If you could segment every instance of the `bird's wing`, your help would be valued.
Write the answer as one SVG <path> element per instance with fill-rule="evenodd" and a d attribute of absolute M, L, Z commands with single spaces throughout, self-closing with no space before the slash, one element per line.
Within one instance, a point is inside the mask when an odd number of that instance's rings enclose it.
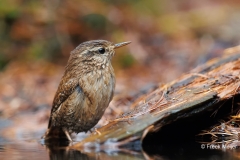
<path fill-rule="evenodd" d="M 51 115 L 52 117 L 52 113 L 54 113 L 61 105 L 74 91 L 79 84 L 78 83 L 78 78 L 74 76 L 71 76 L 67 74 L 65 74 L 62 78 L 62 79 L 59 85 L 53 101 L 53 103 L 51 111 Z M 48 128 L 51 127 L 51 118 L 50 116 L 49 125 L 48 123 Z M 74 78 L 69 78 L 72 77 Z"/>

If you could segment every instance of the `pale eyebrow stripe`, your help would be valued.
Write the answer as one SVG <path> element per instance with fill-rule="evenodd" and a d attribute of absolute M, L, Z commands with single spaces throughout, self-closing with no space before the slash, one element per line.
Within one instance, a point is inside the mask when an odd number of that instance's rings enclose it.
<path fill-rule="evenodd" d="M 95 47 L 88 50 L 91 51 L 96 51 L 101 48 L 105 48 L 106 49 L 105 45 L 104 47 L 100 46 L 96 47 L 98 46 Z"/>

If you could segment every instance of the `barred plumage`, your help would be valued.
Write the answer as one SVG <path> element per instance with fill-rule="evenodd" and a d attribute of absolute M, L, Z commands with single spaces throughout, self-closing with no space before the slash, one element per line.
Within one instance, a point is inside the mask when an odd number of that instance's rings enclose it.
<path fill-rule="evenodd" d="M 125 42 L 117 44 L 112 43 L 104 40 L 95 40 L 82 43 L 72 51 L 69 59 L 63 76 L 61 80 L 57 91 L 54 98 L 49 122 L 48 129 L 45 135 L 45 138 L 51 138 L 52 133 L 60 132 L 64 132 L 69 140 L 71 141 L 70 133 L 74 132 L 78 133 L 83 131 L 87 131 L 97 124 L 112 99 L 114 91 L 115 85 L 115 78 L 114 71 L 111 64 L 111 60 L 114 55 L 114 49 L 128 44 L 131 42 Z"/>

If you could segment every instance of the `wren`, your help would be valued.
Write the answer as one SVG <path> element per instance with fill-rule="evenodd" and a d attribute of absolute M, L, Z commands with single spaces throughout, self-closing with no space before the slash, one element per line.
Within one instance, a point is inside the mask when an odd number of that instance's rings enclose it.
<path fill-rule="evenodd" d="M 93 40 L 82 43 L 71 52 L 62 78 L 59 85 L 53 101 L 47 132 L 45 134 L 44 138 L 48 138 L 55 132 L 62 132 L 70 142 L 72 140 L 69 134 L 73 133 L 86 132 L 96 125 L 103 115 L 113 97 L 115 86 L 115 77 L 114 70 L 111 63 L 111 60 L 115 53 L 115 49 L 126 45 L 132 42 L 124 42 L 116 44 L 103 40 Z"/>

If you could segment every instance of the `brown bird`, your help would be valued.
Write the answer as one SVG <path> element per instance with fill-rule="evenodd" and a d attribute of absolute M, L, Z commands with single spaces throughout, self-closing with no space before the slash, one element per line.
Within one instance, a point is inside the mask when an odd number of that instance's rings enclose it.
<path fill-rule="evenodd" d="M 70 134 L 74 132 L 76 133 L 89 131 L 92 127 L 96 125 L 103 115 L 111 100 L 112 100 L 115 87 L 115 76 L 113 68 L 111 64 L 111 60 L 115 53 L 114 49 L 124 46 L 131 42 L 125 42 L 116 44 L 103 40 L 93 40 L 82 43 L 71 52 L 64 74 L 61 80 L 54 98 L 49 122 L 48 126 L 48 130 L 45 134 L 44 138 L 49 138 L 53 134 L 64 133 L 69 141 L 72 141 Z"/>

